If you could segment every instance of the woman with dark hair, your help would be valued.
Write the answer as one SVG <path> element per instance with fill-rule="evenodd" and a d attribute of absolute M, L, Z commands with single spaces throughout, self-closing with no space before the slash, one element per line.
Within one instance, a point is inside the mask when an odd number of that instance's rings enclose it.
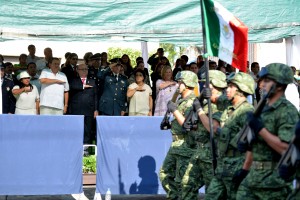
<path fill-rule="evenodd" d="M 123 56 L 121 58 L 121 63 L 124 67 L 125 74 L 127 77 L 131 77 L 130 76 L 133 71 L 133 68 L 131 64 L 131 61 L 128 55 L 127 54 L 123 54 Z"/>
<path fill-rule="evenodd" d="M 138 69 L 134 71 L 135 81 L 135 82 L 129 85 L 127 92 L 127 96 L 130 100 L 129 101 L 129 116 L 152 116 L 152 108 L 153 104 L 152 97 L 152 91 L 149 85 L 148 85 L 144 83 L 145 77 L 145 73 L 142 69 Z"/>
<path fill-rule="evenodd" d="M 108 57 L 107 52 L 102 52 L 101 55 L 101 67 L 99 68 L 104 69 L 108 67 L 109 67 L 110 63 L 108 61 Z"/>
<path fill-rule="evenodd" d="M 15 114 L 35 115 L 39 114 L 39 93 L 35 85 L 30 84 L 30 75 L 25 71 L 24 71 L 20 73 L 19 78 L 20 84 L 13 87 L 12 92 L 16 99 L 16 105 Z"/>
<path fill-rule="evenodd" d="M 75 53 L 70 53 L 65 63 L 65 65 L 61 70 L 66 76 L 68 80 L 69 83 L 73 82 L 72 81 L 77 75 L 76 69 L 78 60 L 78 55 Z"/>
<path fill-rule="evenodd" d="M 150 81 L 149 76 L 147 72 L 148 71 L 144 66 L 144 62 L 142 61 L 138 61 L 136 66 L 134 70 L 140 69 L 144 71 L 145 73 L 145 77 L 144 82 L 148 85 L 150 86 Z M 134 83 L 135 81 L 134 71 L 128 79 L 129 84 Z"/>
<path fill-rule="evenodd" d="M 157 94 L 156 89 L 156 81 L 159 79 L 161 79 L 161 73 L 162 69 L 165 65 L 162 64 L 164 63 L 158 63 L 156 67 L 155 66 L 155 71 L 151 74 L 152 88 L 152 92 L 153 92 L 152 96 L 154 105 L 153 104 L 153 108 L 155 108 L 156 92 Z M 153 109 L 153 113 L 154 115 L 154 111 Z"/>

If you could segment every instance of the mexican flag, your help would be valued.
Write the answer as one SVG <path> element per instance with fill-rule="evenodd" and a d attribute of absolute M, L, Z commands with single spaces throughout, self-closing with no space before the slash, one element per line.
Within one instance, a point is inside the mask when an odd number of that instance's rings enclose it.
<path fill-rule="evenodd" d="M 247 68 L 248 50 L 248 28 L 238 19 L 231 13 L 220 4 L 217 2 L 210 0 L 202 0 L 202 11 L 204 19 L 204 25 L 206 33 L 207 51 L 208 55 L 218 57 L 234 67 L 239 69 L 241 71 L 246 72 Z"/>

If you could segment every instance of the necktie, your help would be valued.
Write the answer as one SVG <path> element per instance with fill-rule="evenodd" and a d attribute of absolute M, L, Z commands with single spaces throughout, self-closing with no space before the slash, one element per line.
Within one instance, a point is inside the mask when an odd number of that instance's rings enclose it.
<path fill-rule="evenodd" d="M 85 80 L 85 78 L 80 79 L 82 80 L 82 84 L 84 84 Z"/>
<path fill-rule="evenodd" d="M 118 81 L 118 77 L 119 76 L 115 75 L 116 80 Z"/>

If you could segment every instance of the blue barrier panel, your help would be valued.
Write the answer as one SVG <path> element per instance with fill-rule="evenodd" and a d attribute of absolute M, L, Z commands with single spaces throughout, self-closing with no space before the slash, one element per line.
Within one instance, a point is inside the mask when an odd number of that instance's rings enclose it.
<path fill-rule="evenodd" d="M 97 119 L 97 141 L 98 145 L 97 168 L 97 178 L 96 193 L 106 193 L 109 187 L 112 194 L 161 194 L 165 193 L 161 186 L 158 176 L 159 170 L 171 143 L 171 135 L 170 131 L 161 131 L 160 126 L 163 117 L 121 117 L 99 116 Z"/>
<path fill-rule="evenodd" d="M 83 134 L 83 116 L 36 116 L 14 115 L 0 115 L 0 195 L 35 195 L 58 194 L 71 194 L 82 193 L 82 156 Z"/>

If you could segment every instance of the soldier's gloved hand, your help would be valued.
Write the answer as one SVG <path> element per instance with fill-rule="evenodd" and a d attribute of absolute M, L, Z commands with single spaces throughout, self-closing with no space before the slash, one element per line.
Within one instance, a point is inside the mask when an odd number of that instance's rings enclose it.
<path fill-rule="evenodd" d="M 232 181 L 234 184 L 236 188 L 238 188 L 243 179 L 247 176 L 249 172 L 248 170 L 241 169 L 237 171 L 236 171 L 234 175 L 233 176 Z"/>
<path fill-rule="evenodd" d="M 238 147 L 238 149 L 241 153 L 245 153 L 245 152 L 250 150 L 251 149 L 248 143 L 249 142 L 245 142 L 239 141 L 238 144 L 237 149 Z"/>
<path fill-rule="evenodd" d="M 294 167 L 290 165 L 281 165 L 278 170 L 278 172 L 281 178 L 285 180 L 286 181 L 291 181 L 293 178 L 294 173 L 295 175 L 295 167 Z"/>
<path fill-rule="evenodd" d="M 173 112 L 177 109 L 177 105 L 173 102 L 170 100 L 167 105 L 168 112 L 174 113 Z"/>
<path fill-rule="evenodd" d="M 193 110 L 198 113 L 202 108 L 201 104 L 198 98 L 195 98 L 193 104 Z"/>
<path fill-rule="evenodd" d="M 255 117 L 253 113 L 251 112 L 250 111 L 247 115 L 248 122 L 250 127 L 254 132 L 257 136 L 258 134 L 261 130 L 262 129 L 264 128 L 264 125 L 260 117 Z"/>
<path fill-rule="evenodd" d="M 202 93 L 204 99 L 208 99 L 212 96 L 211 89 L 209 88 L 204 87 Z"/>

